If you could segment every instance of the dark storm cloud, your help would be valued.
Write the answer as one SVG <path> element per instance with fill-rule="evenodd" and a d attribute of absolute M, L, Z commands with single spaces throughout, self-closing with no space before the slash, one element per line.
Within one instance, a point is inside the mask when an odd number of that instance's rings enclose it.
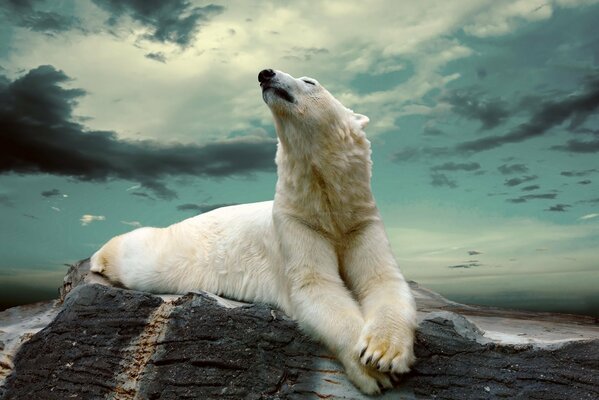
<path fill-rule="evenodd" d="M 152 52 L 150 53 L 145 54 L 145 55 L 146 58 L 154 60 L 162 63 L 166 63 L 167 59 L 166 60 L 166 55 L 162 52 Z"/>
<path fill-rule="evenodd" d="M 531 191 L 539 189 L 541 187 L 538 185 L 531 185 L 520 188 L 523 191 Z"/>
<path fill-rule="evenodd" d="M 491 129 L 505 122 L 509 114 L 507 103 L 502 100 L 497 98 L 488 100 L 483 98 L 483 94 L 473 89 L 461 89 L 452 91 L 441 99 L 451 105 L 452 109 L 455 113 L 468 119 L 480 121 L 483 129 Z"/>
<path fill-rule="evenodd" d="M 542 136 L 552 128 L 556 127 L 569 120 L 570 124 L 569 129 L 575 129 L 585 122 L 599 107 L 599 76 L 586 81 L 582 92 L 563 97 L 557 100 L 547 100 L 541 103 L 532 114 L 528 121 L 518 126 L 506 135 L 496 135 L 461 143 L 455 149 L 459 151 L 475 152 L 489 150 L 510 143 L 518 143 L 536 137 Z M 559 150 L 590 153 L 599 151 L 599 141 L 584 142 L 570 141 L 567 145 L 561 146 Z"/>
<path fill-rule="evenodd" d="M 43 0 L 9 0 L 4 2 L 0 11 L 10 22 L 17 26 L 29 29 L 33 31 L 40 32 L 50 35 L 74 29 L 81 29 L 81 24 L 79 19 L 73 16 L 67 16 L 50 11 L 41 11 L 36 7 L 46 2 Z"/>
<path fill-rule="evenodd" d="M 552 206 L 547 209 L 545 209 L 545 211 L 558 212 L 564 212 L 568 210 L 566 209 L 572 207 L 571 205 L 565 204 L 557 204 L 553 206 Z"/>
<path fill-rule="evenodd" d="M 42 191 L 40 195 L 47 198 L 54 197 L 61 195 L 61 192 L 57 189 L 50 189 L 52 190 Z"/>
<path fill-rule="evenodd" d="M 589 170 L 571 171 L 562 171 L 559 175 L 570 177 L 580 177 L 587 176 L 595 172 L 599 172 L 599 170 L 595 169 L 587 169 Z"/>
<path fill-rule="evenodd" d="M 110 25 L 115 25 L 121 17 L 126 15 L 150 29 L 151 33 L 144 37 L 152 41 L 174 43 L 182 47 L 186 47 L 192 43 L 195 35 L 203 25 L 224 11 L 224 7 L 219 5 L 211 4 L 201 7 L 194 7 L 188 0 L 171 0 L 167 1 L 157 0 L 92 0 L 96 5 L 108 12 L 110 16 L 107 22 Z"/>
<path fill-rule="evenodd" d="M 431 185 L 435 187 L 441 187 L 446 186 L 451 188 L 455 188 L 458 186 L 456 181 L 449 178 L 447 175 L 439 173 L 434 173 L 432 174 L 431 175 Z"/>
<path fill-rule="evenodd" d="M 524 173 L 528 172 L 528 168 L 526 165 L 522 164 L 514 164 L 510 165 L 506 164 L 504 164 L 496 168 L 500 171 L 499 172 L 505 175 L 508 175 L 518 173 Z"/>
<path fill-rule="evenodd" d="M 448 162 L 443 164 L 431 167 L 431 171 L 472 171 L 480 169 L 480 164 L 475 162 L 467 163 L 460 163 Z"/>
<path fill-rule="evenodd" d="M 13 173 L 28 174 L 45 173 L 71 177 L 86 181 L 103 181 L 114 178 L 137 181 L 160 197 L 172 199 L 176 195 L 160 181 L 167 176 L 186 175 L 209 177 L 222 177 L 239 174 L 245 175 L 257 171 L 274 171 L 275 139 L 235 139 L 202 145 L 166 144 L 148 140 L 129 141 L 119 139 L 115 132 L 86 130 L 82 125 L 72 121 L 72 111 L 77 99 L 86 92 L 79 89 L 66 89 L 59 85 L 70 80 L 64 73 L 49 66 L 40 66 L 12 82 L 0 75 L 0 173 Z"/>
<path fill-rule="evenodd" d="M 525 176 L 518 178 L 505 179 L 504 184 L 506 186 L 513 187 L 522 184 L 522 183 L 534 180 L 538 178 L 536 175 L 532 175 L 534 176 Z"/>
<path fill-rule="evenodd" d="M 555 199 L 558 195 L 554 193 L 546 193 L 544 194 L 533 194 L 521 196 L 517 198 L 507 199 L 506 201 L 513 203 L 524 203 L 528 201 L 528 200 L 545 199 Z"/>
<path fill-rule="evenodd" d="M 585 185 L 591 184 L 592 182 L 593 181 L 587 179 L 585 180 L 584 180 L 577 182 L 578 184 Z"/>
<path fill-rule="evenodd" d="M 470 250 L 469 252 L 468 250 L 468 255 L 472 256 L 473 255 L 479 255 L 483 253 L 475 250 Z"/>
<path fill-rule="evenodd" d="M 182 211 L 191 211 L 199 213 L 205 213 L 213 210 L 218 208 L 230 206 L 239 204 L 237 203 L 203 204 L 188 203 L 177 206 L 177 210 Z"/>

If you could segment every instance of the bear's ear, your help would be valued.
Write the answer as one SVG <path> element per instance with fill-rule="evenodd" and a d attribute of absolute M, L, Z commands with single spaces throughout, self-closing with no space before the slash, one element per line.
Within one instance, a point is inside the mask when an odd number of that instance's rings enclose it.
<path fill-rule="evenodd" d="M 367 125 L 369 122 L 369 118 L 366 116 L 361 114 L 355 113 L 353 115 L 354 120 L 357 122 L 361 129 L 365 129 Z"/>

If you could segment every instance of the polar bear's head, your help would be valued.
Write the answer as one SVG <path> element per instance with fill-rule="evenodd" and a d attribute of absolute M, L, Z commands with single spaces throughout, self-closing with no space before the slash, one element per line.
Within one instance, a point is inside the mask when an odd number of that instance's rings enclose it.
<path fill-rule="evenodd" d="M 311 134 L 312 138 L 317 135 L 325 135 L 329 132 L 337 131 L 361 132 L 370 120 L 366 116 L 356 113 L 345 107 L 322 86 L 315 79 L 306 77 L 295 78 L 285 72 L 269 69 L 265 69 L 260 72 L 258 76 L 264 100 L 269 107 L 274 117 L 279 136 L 288 136 L 301 134 L 304 138 Z"/>

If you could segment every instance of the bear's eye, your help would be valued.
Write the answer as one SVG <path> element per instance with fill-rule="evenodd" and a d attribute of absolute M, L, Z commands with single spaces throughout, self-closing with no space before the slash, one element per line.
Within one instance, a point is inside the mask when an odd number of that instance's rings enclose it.
<path fill-rule="evenodd" d="M 315 85 L 315 83 L 311 81 L 307 80 L 303 80 L 303 82 L 304 82 L 311 85 Z"/>

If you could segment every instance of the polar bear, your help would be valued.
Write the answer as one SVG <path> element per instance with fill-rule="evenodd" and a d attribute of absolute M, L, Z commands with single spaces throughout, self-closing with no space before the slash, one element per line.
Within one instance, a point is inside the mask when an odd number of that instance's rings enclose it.
<path fill-rule="evenodd" d="M 297 79 L 284 72 L 267 69 L 258 73 L 262 96 L 273 114 L 278 140 L 276 159 L 278 177 L 274 201 L 223 207 L 163 228 L 144 227 L 113 238 L 91 257 L 91 269 L 128 288 L 159 293 L 185 293 L 189 291 L 202 290 L 243 301 L 270 303 L 286 312 L 309 334 L 326 345 L 342 363 L 350 380 L 365 394 L 378 394 L 382 388 L 391 387 L 390 373 L 405 373 L 414 361 L 413 348 L 416 314 L 413 296 L 393 256 L 370 186 L 371 170 L 370 145 L 363 130 L 369 119 L 345 107 L 314 79 L 305 77 Z"/>

